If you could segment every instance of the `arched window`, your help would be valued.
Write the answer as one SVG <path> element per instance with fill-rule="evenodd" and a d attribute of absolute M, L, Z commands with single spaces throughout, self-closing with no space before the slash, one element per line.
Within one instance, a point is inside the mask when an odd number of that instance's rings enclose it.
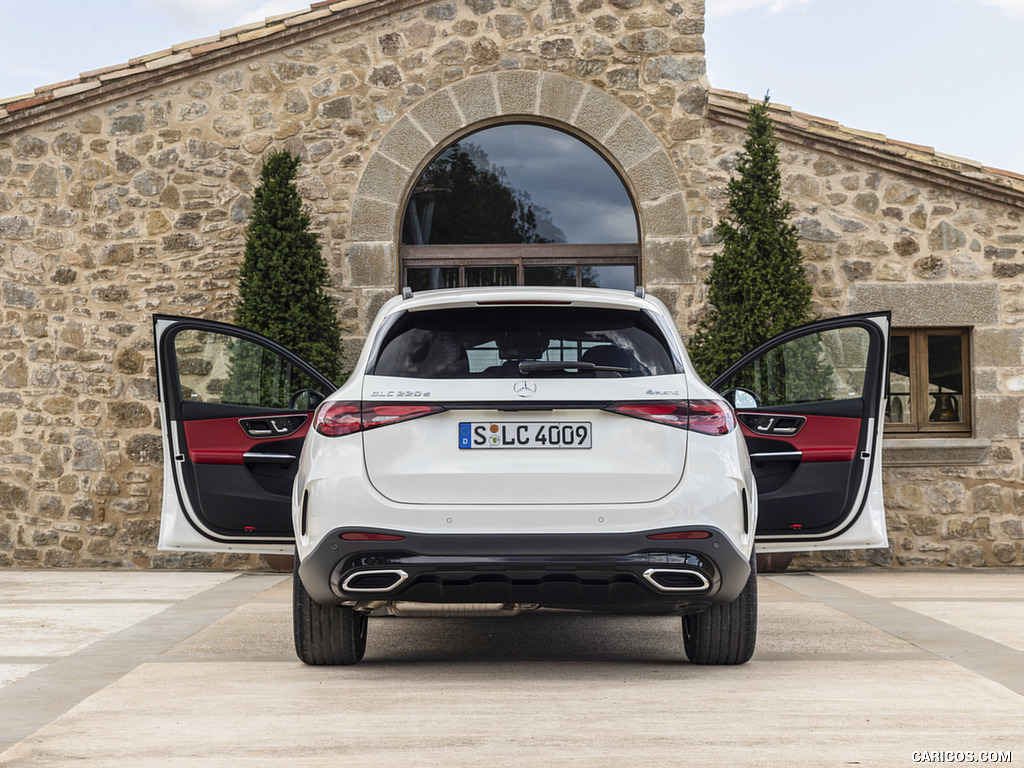
<path fill-rule="evenodd" d="M 421 174 L 405 206 L 400 253 L 403 284 L 415 291 L 458 286 L 517 285 L 588 286 L 632 290 L 640 281 L 638 224 L 635 210 L 625 186 L 611 165 L 593 148 L 566 132 L 536 124 L 505 124 L 484 129 L 464 137 L 445 148 Z"/>

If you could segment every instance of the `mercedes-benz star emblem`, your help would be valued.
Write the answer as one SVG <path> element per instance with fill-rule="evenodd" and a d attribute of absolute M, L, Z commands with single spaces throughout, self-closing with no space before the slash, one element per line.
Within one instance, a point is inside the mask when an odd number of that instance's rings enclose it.
<path fill-rule="evenodd" d="M 513 385 L 513 390 L 519 397 L 529 397 L 536 393 L 537 389 L 536 384 L 526 380 L 519 380 Z"/>

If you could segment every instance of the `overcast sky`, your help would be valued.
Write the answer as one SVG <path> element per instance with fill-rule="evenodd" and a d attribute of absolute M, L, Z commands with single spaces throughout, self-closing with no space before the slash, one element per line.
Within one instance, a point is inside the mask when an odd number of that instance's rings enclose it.
<path fill-rule="evenodd" d="M 1024 96 L 1020 80 L 1024 42 L 1024 0 L 707 0 L 707 69 L 713 86 L 761 97 L 769 89 L 772 101 L 858 129 L 876 132 L 1024 174 Z M 0 96 L 30 94 L 36 87 L 76 77 L 81 72 L 117 63 L 268 16 L 309 6 L 292 0 L 111 0 L 89 4 L 78 0 L 0 0 Z"/>
<path fill-rule="evenodd" d="M 714 87 L 738 91 L 760 98 L 769 89 L 772 101 L 858 129 L 885 134 L 891 138 L 934 147 L 938 151 L 975 160 L 989 166 L 1024 173 L 1024 94 L 1021 79 L 1024 48 L 1024 0 L 707 0 L 706 40 L 709 78 Z"/>

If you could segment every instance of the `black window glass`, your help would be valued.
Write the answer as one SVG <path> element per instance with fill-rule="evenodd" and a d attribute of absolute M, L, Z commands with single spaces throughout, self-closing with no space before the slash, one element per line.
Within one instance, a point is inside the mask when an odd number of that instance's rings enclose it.
<path fill-rule="evenodd" d="M 928 335 L 927 342 L 929 410 L 929 423 L 962 422 L 964 413 L 963 399 L 964 387 L 963 353 L 962 338 L 958 335 Z"/>
<path fill-rule="evenodd" d="M 663 375 L 677 372 L 658 327 L 645 315 L 639 311 L 570 307 L 511 306 L 449 309 L 408 312 L 397 321 L 384 340 L 372 373 L 381 376 L 434 379 L 465 378 L 574 377 L 629 377 Z M 522 367 L 520 363 L 549 364 Z"/>
<path fill-rule="evenodd" d="M 506 286 L 517 285 L 518 270 L 515 265 L 507 266 L 493 266 L 465 267 L 465 287 Z"/>
<path fill-rule="evenodd" d="M 568 286 L 573 287 L 577 285 L 577 277 L 578 267 L 571 265 L 558 266 L 536 266 L 524 268 L 524 284 L 534 286 L 550 286 L 563 287 Z"/>
<path fill-rule="evenodd" d="M 636 284 L 634 267 L 630 265 L 598 265 L 575 265 L 529 266 L 524 268 L 524 284 L 542 286 L 579 286 L 633 291 Z"/>
<path fill-rule="evenodd" d="M 309 395 L 315 394 L 324 387 L 283 357 L 260 345 L 246 340 L 204 330 L 183 329 L 174 336 L 175 359 L 181 396 L 184 402 L 230 404 L 268 408 L 304 409 Z"/>
<path fill-rule="evenodd" d="M 736 388 L 746 389 L 755 397 L 759 406 L 770 406 L 860 398 L 864 393 L 866 368 L 869 357 L 871 337 L 865 329 L 857 327 L 846 327 L 809 334 L 792 339 L 770 349 L 740 370 L 719 387 L 720 391 Z"/>
<path fill-rule="evenodd" d="M 584 266 L 582 274 L 582 286 L 590 287 L 633 291 L 636 285 L 635 271 L 633 265 L 612 265 L 610 266 Z"/>
<path fill-rule="evenodd" d="M 414 291 L 432 290 L 459 287 L 459 267 L 417 267 L 407 269 L 406 285 Z"/>
<path fill-rule="evenodd" d="M 889 363 L 889 395 L 885 415 L 886 421 L 892 423 L 905 423 L 909 424 L 914 422 L 913 405 L 913 400 L 911 396 L 911 358 L 910 336 L 892 335 L 890 340 Z"/>
<path fill-rule="evenodd" d="M 638 243 L 636 217 L 626 189 L 614 170 L 594 149 L 567 133 L 543 126 L 523 124 L 510 124 L 484 129 L 449 146 L 422 174 L 408 203 L 403 220 L 402 241 L 404 245 L 455 244 Z"/>

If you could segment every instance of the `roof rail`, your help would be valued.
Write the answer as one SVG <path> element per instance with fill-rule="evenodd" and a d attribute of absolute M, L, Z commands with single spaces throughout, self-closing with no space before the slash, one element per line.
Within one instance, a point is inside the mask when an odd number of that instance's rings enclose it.
<path fill-rule="evenodd" d="M 413 292 L 411 288 L 407 286 L 404 286 L 401 294 L 404 300 L 412 299 L 413 295 Z"/>
<path fill-rule="evenodd" d="M 645 298 L 645 288 L 641 285 L 637 285 L 634 292 L 635 296 L 642 299 Z"/>

